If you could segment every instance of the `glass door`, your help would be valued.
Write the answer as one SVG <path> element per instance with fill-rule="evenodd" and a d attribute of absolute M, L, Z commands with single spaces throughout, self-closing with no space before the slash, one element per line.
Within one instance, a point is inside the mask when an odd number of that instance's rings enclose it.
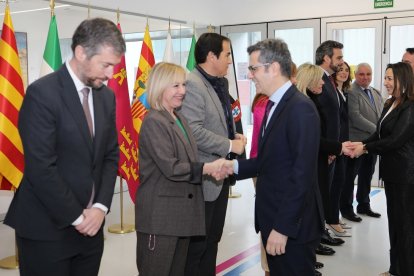
<path fill-rule="evenodd" d="M 376 20 L 357 21 L 349 22 L 343 22 L 327 23 L 326 28 L 326 40 L 334 40 L 344 44 L 343 55 L 344 53 L 344 59 L 351 67 L 352 74 L 353 73 L 356 65 L 360 63 L 365 62 L 371 65 L 373 72 L 372 82 L 371 85 L 382 92 L 382 55 L 381 51 L 383 47 L 382 42 L 382 22 L 381 18 Z"/>
<path fill-rule="evenodd" d="M 383 52 L 384 56 L 384 68 L 389 63 L 394 63 L 402 60 L 402 57 L 406 50 L 406 48 L 410 48 L 414 47 L 414 17 L 405 17 L 403 18 L 393 18 L 384 20 L 386 28 L 385 31 L 386 42 L 386 46 Z"/>
<path fill-rule="evenodd" d="M 308 20 L 301 20 L 278 22 L 269 23 L 269 38 L 279 38 L 284 40 L 288 45 L 292 57 L 292 61 L 298 66 L 306 62 L 310 63 L 314 63 L 315 52 L 320 43 L 320 19 L 310 19 Z"/>
<path fill-rule="evenodd" d="M 250 82 L 247 76 L 248 74 L 248 68 L 249 56 L 247 52 L 248 46 L 252 45 L 259 41 L 264 40 L 267 36 L 267 30 L 265 22 L 264 24 L 256 24 L 232 26 L 221 26 L 221 34 L 231 39 L 233 54 L 233 61 L 236 79 L 238 89 L 242 115 L 242 124 L 244 130 L 248 130 L 251 126 L 253 122 L 251 110 L 251 105 L 256 93 L 254 84 Z M 229 80 L 230 85 L 231 87 L 231 80 Z"/>

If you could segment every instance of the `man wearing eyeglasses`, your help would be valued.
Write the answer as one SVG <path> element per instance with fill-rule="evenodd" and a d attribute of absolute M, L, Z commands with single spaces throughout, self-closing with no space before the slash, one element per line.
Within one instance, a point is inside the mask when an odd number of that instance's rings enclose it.
<path fill-rule="evenodd" d="M 195 47 L 196 68 L 189 74 L 186 86 L 186 95 L 181 110 L 182 114 L 186 117 L 197 143 L 200 162 L 210 162 L 222 157 L 229 157 L 229 153 L 242 154 L 247 141 L 243 135 L 236 132 L 230 105 L 230 97 L 228 89 L 228 82 L 226 78 L 228 67 L 232 62 L 230 46 L 230 41 L 227 37 L 214 33 L 205 33 L 200 36 Z M 185 275 L 189 276 L 200 275 L 211 276 L 215 275 L 218 244 L 221 238 L 223 230 L 231 181 L 235 181 L 233 177 L 218 181 L 211 177 L 205 176 L 202 181 L 205 204 L 206 230 L 206 237 L 196 237 L 191 239 L 188 252 Z"/>
<path fill-rule="evenodd" d="M 254 82 L 256 89 L 269 97 L 269 101 L 264 116 L 257 157 L 247 160 L 226 161 L 226 167 L 232 167 L 238 179 L 257 177 L 255 211 L 255 223 L 256 231 L 261 233 L 271 275 L 315 275 L 315 264 L 316 260 L 315 249 L 319 243 L 321 234 L 323 230 L 323 214 L 317 182 L 317 163 L 320 134 L 319 116 L 315 107 L 311 100 L 301 93 L 297 89 L 290 81 L 291 71 L 291 57 L 286 43 L 278 39 L 267 39 L 249 47 L 247 51 L 250 55 L 249 78 Z"/>

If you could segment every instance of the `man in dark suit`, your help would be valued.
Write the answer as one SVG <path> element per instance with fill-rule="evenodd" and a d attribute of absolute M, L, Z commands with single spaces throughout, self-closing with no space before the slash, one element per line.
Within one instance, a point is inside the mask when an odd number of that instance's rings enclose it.
<path fill-rule="evenodd" d="M 319 116 L 315 107 L 311 100 L 301 93 L 297 89 L 290 81 L 291 69 L 291 57 L 286 43 L 281 40 L 267 39 L 249 47 L 248 52 L 250 56 L 249 77 L 255 84 L 257 90 L 269 96 L 269 102 L 263 122 L 257 158 L 245 160 L 234 161 L 233 166 L 238 179 L 257 177 L 255 211 L 255 223 L 256 231 L 260 231 L 266 252 L 271 275 L 315 275 L 315 248 L 319 243 L 321 234 L 323 230 L 323 213 L 317 181 L 317 163 L 320 134 Z"/>
<path fill-rule="evenodd" d="M 321 67 L 324 71 L 323 78 L 324 84 L 322 88 L 322 92 L 318 98 L 320 105 L 320 118 L 326 122 L 326 128 L 321 133 L 322 138 L 340 142 L 340 95 L 337 93 L 336 86 L 332 77 L 333 73 L 338 71 L 340 66 L 343 64 L 342 44 L 338 42 L 330 40 L 324 42 L 317 48 L 315 56 L 315 63 Z M 334 175 L 335 161 L 331 162 L 326 175 L 319 175 L 319 185 L 325 216 L 330 215 L 330 191 Z M 344 241 L 339 238 L 332 238 L 326 229 L 321 239 L 322 243 L 334 246 L 342 244 Z M 327 252 L 330 248 L 322 246 L 318 246 L 318 252 L 322 251 Z"/>
<path fill-rule="evenodd" d="M 102 83 L 112 77 L 114 65 L 118 64 L 125 51 L 125 43 L 116 25 L 105 19 L 97 18 L 83 21 L 75 31 L 72 42 L 73 58 L 57 71 L 36 81 L 29 86 L 19 116 L 19 131 L 22 139 L 25 156 L 25 168 L 23 180 L 13 199 L 4 222 L 15 229 L 19 256 L 20 275 L 52 275 L 97 275 L 103 251 L 103 226 L 105 216 L 111 204 L 118 165 L 118 147 L 115 120 L 115 94 Z"/>

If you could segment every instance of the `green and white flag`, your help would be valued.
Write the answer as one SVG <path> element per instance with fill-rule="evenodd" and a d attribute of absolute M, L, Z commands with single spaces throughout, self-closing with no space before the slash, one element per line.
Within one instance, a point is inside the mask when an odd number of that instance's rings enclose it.
<path fill-rule="evenodd" d="M 41 66 L 40 77 L 46 75 L 55 71 L 61 67 L 62 63 L 62 59 L 57 27 L 55 16 L 54 14 L 51 18 L 47 39 L 45 48 L 43 56 L 43 61 Z"/>
<path fill-rule="evenodd" d="M 190 49 L 187 62 L 186 64 L 186 68 L 191 72 L 195 67 L 196 66 L 195 55 L 194 53 L 195 49 L 196 42 L 195 31 L 192 37 L 192 40 Z"/>

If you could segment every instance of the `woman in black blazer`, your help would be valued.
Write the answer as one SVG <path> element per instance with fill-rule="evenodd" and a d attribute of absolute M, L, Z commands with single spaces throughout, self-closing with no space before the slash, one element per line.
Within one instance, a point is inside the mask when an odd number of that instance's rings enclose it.
<path fill-rule="evenodd" d="M 358 156 L 367 152 L 371 152 L 380 155 L 380 177 L 384 180 L 386 194 L 390 244 L 390 257 L 391 265 L 388 272 L 393 275 L 405 276 L 414 275 L 414 262 L 412 258 L 414 254 L 414 139 L 414 81 L 412 69 L 409 64 L 399 62 L 387 65 L 384 81 L 384 86 L 391 97 L 386 102 L 375 133 L 370 138 L 355 146 L 355 155 Z"/>

